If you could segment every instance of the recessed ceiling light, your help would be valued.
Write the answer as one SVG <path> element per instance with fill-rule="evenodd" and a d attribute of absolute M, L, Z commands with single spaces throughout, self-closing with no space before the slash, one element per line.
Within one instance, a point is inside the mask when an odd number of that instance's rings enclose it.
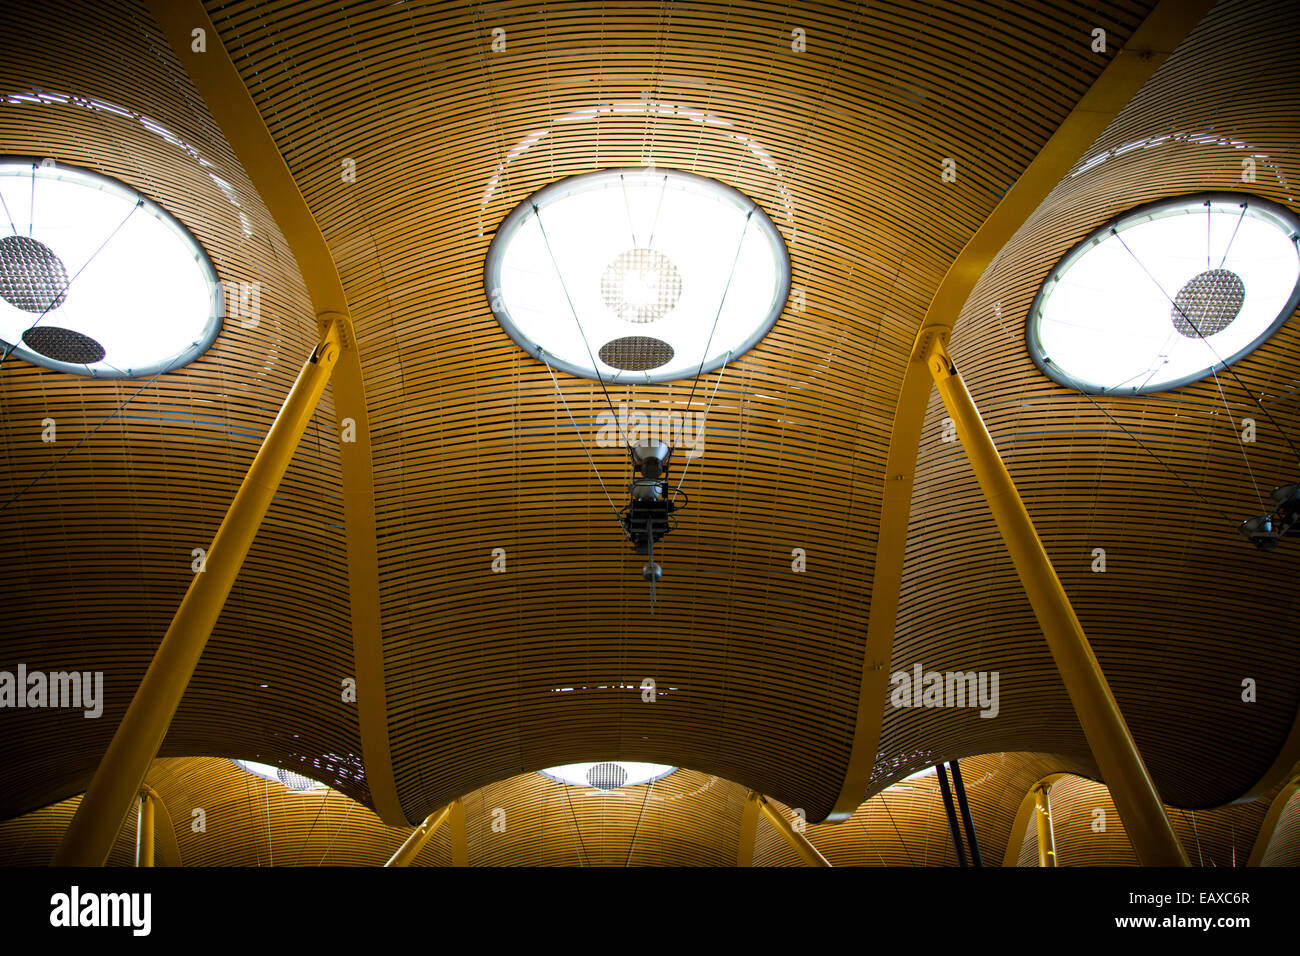
<path fill-rule="evenodd" d="M 1027 334 L 1031 357 L 1043 372 L 1059 383 L 1087 393 L 1137 394 L 1173 388 L 1205 377 L 1249 354 L 1289 318 L 1300 302 L 1300 220 L 1285 207 L 1243 194 L 1206 194 L 1163 201 L 1134 209 L 1092 233 L 1057 264 L 1040 290 L 1028 317 Z"/>
<path fill-rule="evenodd" d="M 0 351 L 51 369 L 102 378 L 148 377 L 186 364 L 206 350 L 221 330 L 223 305 L 220 285 L 211 262 L 194 236 L 170 214 L 125 184 L 91 171 L 41 160 L 0 159 L 0 327 Z"/>
<path fill-rule="evenodd" d="M 606 791 L 643 784 L 659 780 L 674 772 L 678 768 L 667 765 L 622 761 L 606 761 L 602 762 L 563 765 L 539 771 L 541 775 L 572 786 Z"/>
<path fill-rule="evenodd" d="M 250 774 L 281 784 L 288 790 L 298 792 L 316 791 L 326 789 L 326 785 L 297 773 L 261 763 L 243 760 L 233 760 L 235 764 Z"/>
<path fill-rule="evenodd" d="M 715 369 L 751 348 L 775 324 L 790 291 L 790 263 L 785 243 L 769 217 L 749 197 L 715 180 L 676 170 L 621 168 L 574 176 L 549 185 L 519 204 L 498 228 L 485 262 L 485 285 L 493 311 L 510 336 L 527 352 L 575 375 L 612 382 L 664 382 Z"/>

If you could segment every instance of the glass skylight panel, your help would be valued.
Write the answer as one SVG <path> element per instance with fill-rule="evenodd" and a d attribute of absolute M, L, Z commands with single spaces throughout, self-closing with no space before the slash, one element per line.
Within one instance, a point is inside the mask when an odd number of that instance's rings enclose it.
<path fill-rule="evenodd" d="M 719 367 L 754 345 L 775 322 L 789 294 L 790 268 L 785 243 L 767 215 L 745 195 L 712 179 L 673 170 L 632 168 L 607 170 L 568 178 L 548 186 L 517 206 L 497 230 L 485 266 L 485 285 L 493 311 L 514 340 L 529 353 L 573 374 L 615 382 L 659 382 L 687 378 Z"/>
<path fill-rule="evenodd" d="M 84 169 L 32 160 L 0 161 L 0 341 L 17 358 L 53 369 L 104 378 L 145 377 L 182 366 L 206 350 L 221 329 L 222 295 L 214 268 L 195 237 L 171 215 L 124 184 Z"/>
<path fill-rule="evenodd" d="M 1172 388 L 1203 378 L 1250 353 L 1290 317 L 1300 299 L 1300 220 L 1283 207 L 1246 195 L 1216 194 L 1161 202 L 1134 210 L 1093 233 L 1065 257 L 1050 274 L 1029 313 L 1028 338 L 1033 359 L 1046 374 L 1062 384 L 1090 393 L 1136 394 Z"/>
<path fill-rule="evenodd" d="M 606 791 L 648 783 L 659 780 L 674 772 L 678 768 L 668 765 L 623 761 L 603 761 L 605 762 L 582 763 L 558 766 L 539 771 L 543 776 L 576 787 Z"/>

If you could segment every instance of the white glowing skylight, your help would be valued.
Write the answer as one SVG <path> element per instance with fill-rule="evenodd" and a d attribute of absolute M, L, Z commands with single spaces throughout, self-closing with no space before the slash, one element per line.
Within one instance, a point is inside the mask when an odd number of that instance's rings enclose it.
<path fill-rule="evenodd" d="M 677 768 L 672 766 L 624 761 L 606 761 L 600 762 L 563 765 L 540 771 L 543 776 L 577 787 L 606 791 L 643 784 L 658 780 L 674 772 Z"/>
<path fill-rule="evenodd" d="M 565 179 L 546 187 L 516 207 L 499 227 L 485 262 L 485 286 L 494 314 L 516 342 L 531 354 L 573 374 L 616 382 L 659 382 L 693 377 L 697 372 L 714 370 L 752 347 L 773 325 L 789 295 L 790 262 L 784 242 L 768 216 L 743 194 L 712 179 L 673 170 L 630 168 L 606 170 Z"/>
<path fill-rule="evenodd" d="M 192 233 L 165 211 L 121 182 L 84 170 L 43 160 L 0 160 L 0 308 L 0 351 L 47 368 L 104 378 L 144 377 L 183 366 L 206 350 L 221 329 L 222 297 L 214 267 Z"/>
<path fill-rule="evenodd" d="M 1211 194 L 1163 202 L 1134 210 L 1093 233 L 1065 257 L 1050 274 L 1031 310 L 1027 328 L 1029 348 L 1036 364 L 1055 381 L 1085 392 L 1132 394 L 1172 388 L 1202 378 L 1246 356 L 1291 316 L 1300 300 L 1300 220 L 1284 208 L 1254 197 L 1236 194 Z"/>
<path fill-rule="evenodd" d="M 252 761 L 240 760 L 232 761 L 247 773 L 281 784 L 288 790 L 297 792 L 318 791 L 326 788 L 326 784 L 311 779 L 295 772 Z"/>

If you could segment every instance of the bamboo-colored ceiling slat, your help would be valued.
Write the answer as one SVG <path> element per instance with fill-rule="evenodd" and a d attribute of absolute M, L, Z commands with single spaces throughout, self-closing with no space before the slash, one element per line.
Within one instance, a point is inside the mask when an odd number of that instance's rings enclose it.
<path fill-rule="evenodd" d="M 1261 554 L 1236 532 L 1236 523 L 1263 511 L 1251 478 L 1263 494 L 1300 476 L 1282 432 L 1300 444 L 1295 392 L 1300 379 L 1300 326 L 1294 318 L 1230 373 L 1152 396 L 1089 399 L 1051 382 L 1034 368 L 1026 349 L 1024 323 L 1037 289 L 1060 257 L 1096 227 L 1133 206 L 1168 196 L 1209 190 L 1244 191 L 1296 208 L 1291 188 L 1300 154 L 1292 105 L 1300 80 L 1289 64 L 1300 36 L 1289 4 L 1220 2 L 1005 249 L 979 283 L 955 328 L 950 349 L 1037 525 L 1164 800 L 1175 807 L 1216 807 L 1249 791 L 1273 765 L 1298 716 L 1300 606 L 1291 598 L 1298 562 L 1293 547 Z M 914 766 L 907 755 L 950 756 L 1017 748 L 1073 755 L 1065 768 L 1094 776 L 1095 767 L 1023 592 L 959 446 L 941 441 L 944 411 L 933 396 L 918 464 L 893 669 L 998 670 L 1002 697 L 997 720 L 960 710 L 887 708 L 873 790 Z M 1239 442 L 1228 412 L 1239 429 L 1243 415 L 1258 419 L 1257 442 Z M 1256 182 L 1242 183 L 1245 155 L 1258 156 Z M 1106 572 L 1093 572 L 1094 548 L 1105 549 Z M 1243 701 L 1244 680 L 1258 683 L 1257 700 Z M 1249 396 L 1260 399 L 1282 430 L 1271 425 Z"/>

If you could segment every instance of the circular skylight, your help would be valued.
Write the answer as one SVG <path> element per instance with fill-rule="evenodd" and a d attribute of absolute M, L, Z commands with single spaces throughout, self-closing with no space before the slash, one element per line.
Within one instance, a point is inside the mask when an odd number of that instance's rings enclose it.
<path fill-rule="evenodd" d="M 256 762 L 243 760 L 234 760 L 233 762 L 248 773 L 281 784 L 288 790 L 298 792 L 318 791 L 326 788 L 326 784 L 313 780 L 295 772 Z"/>
<path fill-rule="evenodd" d="M 674 772 L 677 768 L 673 766 L 623 761 L 604 761 L 592 763 L 582 763 L 559 766 L 540 771 L 543 776 L 576 787 L 606 791 L 643 784 L 656 781 Z"/>
<path fill-rule="evenodd" d="M 43 160 L 0 159 L 0 298 L 0 351 L 51 369 L 104 378 L 144 377 L 183 366 L 207 349 L 222 327 L 222 294 L 214 268 L 196 238 L 166 211 L 124 184 L 96 173 Z"/>
<path fill-rule="evenodd" d="M 1135 394 L 1173 388 L 1200 379 L 1246 356 L 1288 319 L 1300 301 L 1300 219 L 1281 206 L 1243 194 L 1210 194 L 1165 201 L 1135 209 L 1094 232 L 1060 261 L 1042 287 L 1030 312 L 1027 329 L 1030 352 L 1037 366 L 1057 382 L 1088 393 Z"/>
<path fill-rule="evenodd" d="M 790 264 L 784 241 L 767 215 L 749 198 L 720 182 L 682 171 L 624 167 L 575 176 L 551 184 L 515 207 L 498 229 L 485 261 L 485 285 L 493 311 L 512 338 L 529 353 L 575 375 L 612 382 L 664 382 L 715 369 L 752 347 L 773 326 L 790 292 Z"/>

